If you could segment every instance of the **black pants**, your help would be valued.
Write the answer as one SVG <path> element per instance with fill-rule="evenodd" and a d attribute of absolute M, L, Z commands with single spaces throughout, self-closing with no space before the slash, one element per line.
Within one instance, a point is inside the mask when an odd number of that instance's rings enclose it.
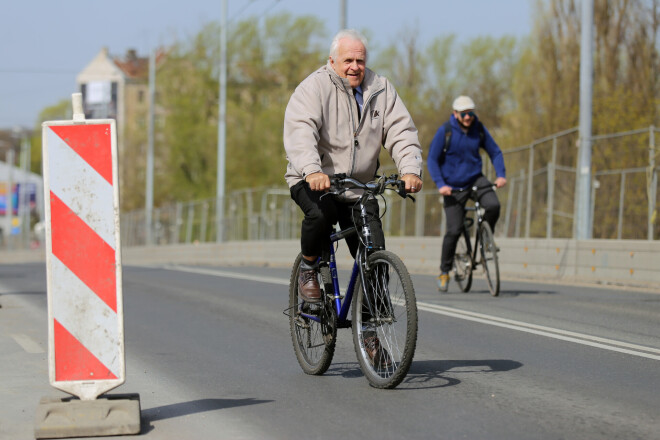
<path fill-rule="evenodd" d="M 444 196 L 444 209 L 446 220 L 446 231 L 443 242 L 441 260 L 440 271 L 444 273 L 449 272 L 452 268 L 456 246 L 461 233 L 465 217 L 465 206 L 469 198 L 471 191 L 469 189 L 450 196 Z M 500 214 L 500 203 L 495 193 L 490 187 L 491 183 L 482 175 L 469 187 L 476 186 L 488 186 L 488 188 L 478 190 L 477 197 L 481 205 L 485 210 L 484 218 L 489 224 L 493 232 Z"/>
<path fill-rule="evenodd" d="M 312 191 L 306 182 L 302 181 L 290 188 L 291 197 L 301 209 L 304 215 L 301 228 L 301 249 L 304 256 L 320 256 L 329 251 L 329 236 L 335 223 L 339 223 L 340 228 L 344 229 L 354 225 L 353 218 L 360 219 L 360 209 L 359 204 L 352 202 L 340 202 L 330 195 L 320 198 L 325 192 Z M 376 199 L 370 199 L 365 203 L 375 249 L 385 249 L 385 241 L 379 214 L 379 207 Z M 346 241 L 352 256 L 355 257 L 359 241 L 358 236 L 354 235 L 347 238 Z"/>

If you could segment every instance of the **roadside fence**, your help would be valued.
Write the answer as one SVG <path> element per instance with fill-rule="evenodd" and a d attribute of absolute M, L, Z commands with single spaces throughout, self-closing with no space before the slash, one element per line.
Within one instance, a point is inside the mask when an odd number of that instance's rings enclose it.
<path fill-rule="evenodd" d="M 577 187 L 578 129 L 572 128 L 535 141 L 531 144 L 504 151 L 508 185 L 497 192 L 502 206 L 496 234 L 501 237 L 524 238 L 574 238 Z M 594 136 L 592 140 L 593 161 L 591 200 L 594 239 L 616 239 L 657 240 L 660 236 L 660 227 L 657 220 L 658 192 L 658 170 L 655 137 L 659 130 L 652 126 L 646 129 Z M 154 244 L 200 243 L 217 241 L 219 229 L 226 241 L 255 240 L 285 240 L 299 237 L 302 216 L 299 209 L 291 199 L 287 187 L 255 188 L 231 192 L 222 201 L 224 215 L 220 222 L 215 219 L 217 199 L 175 203 L 155 209 L 152 216 Z M 384 229 L 387 236 L 441 236 L 445 229 L 442 199 L 427 176 L 424 190 L 415 195 L 416 204 L 392 194 L 385 197 L 380 204 Z M 139 210 L 122 215 L 122 239 L 125 246 L 145 245 L 145 211 Z M 484 157 L 484 174 L 494 181 L 494 172 L 489 160 Z M 616 163 L 608 163 L 600 158 L 613 151 L 618 152 Z M 382 174 L 395 173 L 392 166 L 381 169 Z"/>

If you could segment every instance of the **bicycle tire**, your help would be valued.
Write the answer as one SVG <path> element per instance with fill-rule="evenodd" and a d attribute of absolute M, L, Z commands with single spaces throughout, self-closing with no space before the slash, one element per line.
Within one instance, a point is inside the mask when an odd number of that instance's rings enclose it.
<path fill-rule="evenodd" d="M 336 312 L 328 295 L 323 295 L 324 301 L 316 304 L 305 303 L 299 297 L 298 279 L 302 254 L 299 254 L 294 263 L 290 279 L 289 296 L 289 310 L 290 332 L 293 346 L 299 365 L 306 374 L 315 375 L 321 375 L 325 373 L 331 364 L 334 354 L 336 342 L 337 322 Z M 303 316 L 300 311 L 317 316 L 318 320 Z M 327 286 L 324 274 L 321 274 L 324 279 L 324 285 Z"/>
<path fill-rule="evenodd" d="M 464 229 L 458 240 L 455 253 L 453 265 L 454 271 L 454 279 L 457 283 L 461 291 L 465 293 L 469 292 L 472 282 L 474 263 L 472 255 L 470 239 L 468 231 Z"/>
<path fill-rule="evenodd" d="M 400 384 L 407 374 L 414 356 L 417 340 L 418 318 L 414 289 L 409 273 L 400 258 L 391 252 L 384 250 L 373 252 L 368 258 L 370 273 L 365 275 L 370 288 L 370 294 L 374 294 L 380 301 L 365 301 L 365 290 L 362 285 L 362 280 L 358 279 L 352 305 L 353 338 L 355 350 L 360 367 L 372 387 L 390 390 Z M 372 332 L 377 335 L 380 346 L 387 350 L 391 365 L 383 368 L 373 365 L 365 347 L 365 332 Z M 369 322 L 363 322 L 363 308 L 368 308 Z"/>
<path fill-rule="evenodd" d="M 480 250 L 484 271 L 491 296 L 497 297 L 499 295 L 500 287 L 500 280 L 498 259 L 497 250 L 490 225 L 485 221 L 480 224 Z"/>

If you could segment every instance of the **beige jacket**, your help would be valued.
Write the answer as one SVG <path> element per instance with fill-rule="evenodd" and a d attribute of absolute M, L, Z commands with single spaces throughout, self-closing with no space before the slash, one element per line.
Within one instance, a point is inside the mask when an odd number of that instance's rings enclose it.
<path fill-rule="evenodd" d="M 379 166 L 378 159 L 381 146 L 389 152 L 395 162 L 400 176 L 411 173 L 422 177 L 422 156 L 417 130 L 407 109 L 388 80 L 367 69 L 362 85 L 363 97 L 362 119 L 357 120 L 357 106 L 347 79 L 339 77 L 329 63 L 307 77 L 296 89 L 290 99 L 285 112 L 283 139 L 288 161 L 285 178 L 290 188 L 310 173 L 321 172 L 329 175 L 343 173 L 362 182 L 368 182 L 374 179 Z"/>

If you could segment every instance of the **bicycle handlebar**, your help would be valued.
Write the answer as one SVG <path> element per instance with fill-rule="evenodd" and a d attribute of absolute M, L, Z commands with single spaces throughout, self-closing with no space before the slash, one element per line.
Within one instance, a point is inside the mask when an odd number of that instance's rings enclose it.
<path fill-rule="evenodd" d="M 381 176 L 376 181 L 365 183 L 356 180 L 343 174 L 337 174 L 330 177 L 331 189 L 327 192 L 331 194 L 339 195 L 352 188 L 360 189 L 364 190 L 366 194 L 379 195 L 383 194 L 387 189 L 394 190 L 401 198 L 412 197 L 406 193 L 404 180 L 398 180 L 398 175 L 394 174 L 389 176 Z"/>

